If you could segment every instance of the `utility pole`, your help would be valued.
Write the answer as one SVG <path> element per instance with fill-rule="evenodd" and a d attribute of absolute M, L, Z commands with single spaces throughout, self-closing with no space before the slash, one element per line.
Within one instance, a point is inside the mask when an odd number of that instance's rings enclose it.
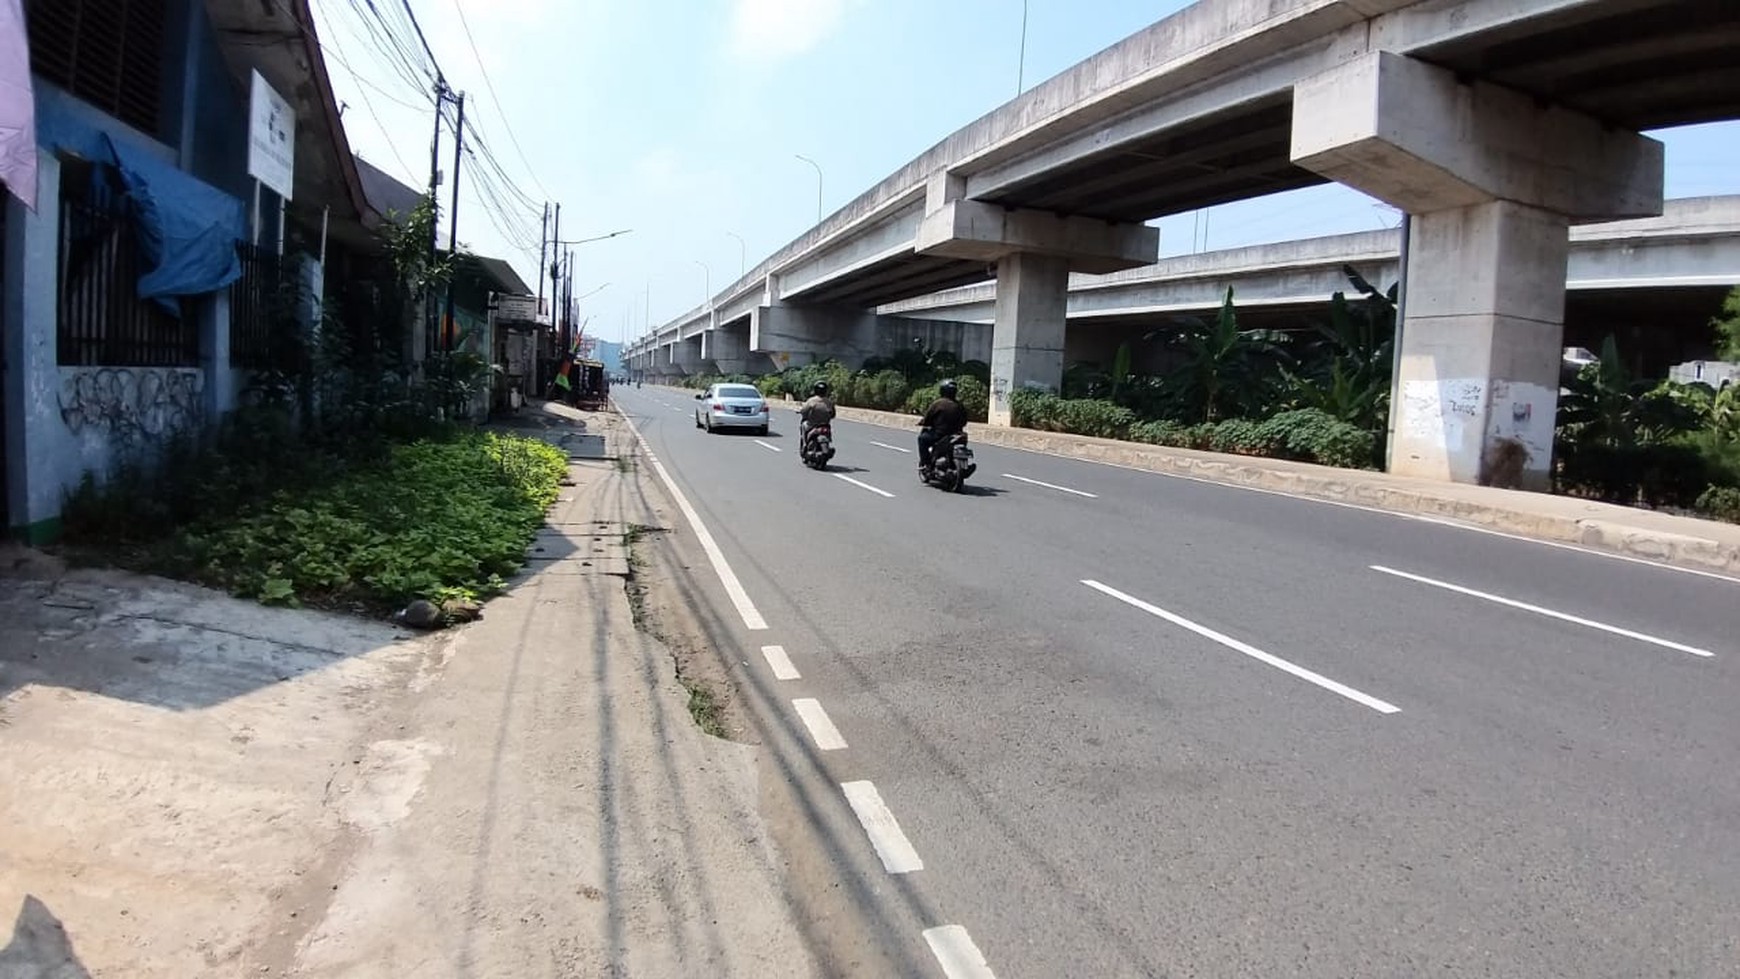
<path fill-rule="evenodd" d="M 549 276 L 551 280 L 551 323 L 553 336 L 560 336 L 559 291 L 558 283 L 560 271 L 560 257 L 559 253 L 560 243 L 560 202 L 554 205 L 554 228 L 551 239 Z M 567 350 L 565 346 L 558 353 L 558 357 Z"/>
<path fill-rule="evenodd" d="M 461 92 L 457 98 L 457 110 L 450 212 L 450 261 L 457 263 L 457 224 L 460 183 L 459 179 L 463 145 L 465 95 Z M 450 352 L 453 346 L 455 327 L 453 323 L 454 309 L 454 276 L 450 275 L 446 288 L 445 319 L 442 330 L 443 340 L 443 349 Z"/>
<path fill-rule="evenodd" d="M 542 269 L 544 265 L 546 256 L 546 249 L 549 230 L 550 208 L 549 202 L 545 202 L 540 235 L 540 257 L 538 262 L 539 270 L 537 277 L 537 307 L 541 309 L 543 294 L 543 280 Z"/>
<path fill-rule="evenodd" d="M 442 120 L 440 108 L 446 95 L 444 80 L 438 78 L 435 86 L 436 106 L 432 144 L 428 203 L 431 215 L 431 229 L 428 244 L 428 263 L 432 266 L 436 261 L 439 235 L 437 198 L 439 181 L 439 155 Z M 437 316 L 432 289 L 426 283 L 422 297 L 425 307 L 424 334 L 426 348 L 435 335 L 430 328 Z M 425 349 L 424 356 L 432 351 Z"/>

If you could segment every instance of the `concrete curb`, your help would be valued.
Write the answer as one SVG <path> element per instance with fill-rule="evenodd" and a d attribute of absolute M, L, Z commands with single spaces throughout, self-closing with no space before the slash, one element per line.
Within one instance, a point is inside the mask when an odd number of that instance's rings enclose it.
<path fill-rule="evenodd" d="M 1384 474 L 1031 430 L 973 425 L 969 435 L 980 443 L 1291 495 L 1455 521 L 1522 537 L 1571 544 L 1691 569 L 1740 575 L 1740 526 L 1568 498 L 1483 487 L 1451 486 Z M 915 416 L 841 406 L 837 412 L 842 419 L 915 431 Z"/>

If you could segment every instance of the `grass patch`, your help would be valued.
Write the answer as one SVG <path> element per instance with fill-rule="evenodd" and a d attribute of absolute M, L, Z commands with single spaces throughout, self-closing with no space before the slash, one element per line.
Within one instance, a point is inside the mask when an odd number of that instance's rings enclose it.
<path fill-rule="evenodd" d="M 679 677 L 680 681 L 689 694 L 687 707 L 692 719 L 703 732 L 714 737 L 725 739 L 727 735 L 721 719 L 721 707 L 709 688 L 705 685 L 687 678 Z"/>
<path fill-rule="evenodd" d="M 516 571 L 568 468 L 564 453 L 538 440 L 477 432 L 392 446 L 372 461 L 358 461 L 322 483 L 297 483 L 226 511 L 199 517 L 167 536 L 130 548 L 123 557 L 152 570 L 209 584 L 269 604 L 339 606 L 374 611 L 390 609 L 417 598 L 433 601 L 485 599 L 504 590 L 506 576 Z"/>

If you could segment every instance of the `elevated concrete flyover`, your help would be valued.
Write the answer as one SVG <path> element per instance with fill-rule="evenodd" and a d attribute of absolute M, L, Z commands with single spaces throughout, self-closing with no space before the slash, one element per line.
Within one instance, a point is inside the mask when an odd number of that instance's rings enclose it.
<path fill-rule="evenodd" d="M 1283 327 L 1320 319 L 1329 297 L 1336 291 L 1354 293 L 1343 271 L 1349 265 L 1380 289 L 1397 282 L 1400 271 L 1400 232 L 1389 230 L 1314 238 L 1173 257 L 1144 268 L 1101 276 L 1072 274 L 1068 291 L 1066 362 L 1108 362 L 1120 342 L 1169 325 L 1178 317 L 1213 314 L 1231 287 L 1245 325 Z M 1571 228 L 1567 283 L 1570 325 L 1575 322 L 1581 344 L 1592 345 L 1615 327 L 1637 319 L 1640 309 L 1666 310 L 1701 329 L 1720 304 L 1722 294 L 1740 282 L 1740 195 L 1666 201 L 1663 216 Z M 986 282 L 883 305 L 876 310 L 890 343 L 905 342 L 914 322 L 933 319 L 967 327 L 966 343 L 988 345 L 995 317 L 995 285 Z M 1657 341 L 1653 346 L 1678 350 L 1688 344 Z"/>
<path fill-rule="evenodd" d="M 947 138 L 770 258 L 712 301 L 716 309 L 755 295 L 772 329 L 749 328 L 752 354 L 835 341 L 874 308 L 942 289 L 994 278 L 997 300 L 992 356 L 992 420 L 1006 422 L 1008 391 L 1025 386 L 1056 387 L 1063 365 L 1065 294 L 1070 273 L 1104 273 L 1150 264 L 1158 254 L 1156 217 L 1332 180 L 1348 184 L 1413 214 L 1397 444 L 1388 455 L 1397 471 L 1462 481 L 1484 480 L 1490 453 L 1507 441 L 1527 454 L 1523 483 L 1542 487 L 1548 471 L 1569 225 L 1657 215 L 1661 207 L 1662 146 L 1638 130 L 1740 115 L 1740 71 L 1729 54 L 1740 45 L 1740 3 L 1713 0 L 1201 0 L 1033 89 Z M 647 342 L 652 348 L 678 342 L 683 326 L 673 323 Z"/>

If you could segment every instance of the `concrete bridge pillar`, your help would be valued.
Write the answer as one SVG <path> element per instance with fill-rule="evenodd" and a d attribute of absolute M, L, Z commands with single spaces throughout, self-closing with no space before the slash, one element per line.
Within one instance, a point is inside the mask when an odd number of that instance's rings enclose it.
<path fill-rule="evenodd" d="M 1069 267 L 1066 259 L 1018 252 L 998 261 L 995 321 L 992 340 L 989 424 L 1000 426 L 1010 425 L 1009 393 L 1030 388 L 1056 393 L 1061 384 L 1064 367 L 1065 326 Z"/>
<path fill-rule="evenodd" d="M 697 373 L 702 369 L 701 344 L 701 337 L 698 335 L 693 337 L 676 339 L 664 347 L 666 356 L 662 365 L 665 374 L 671 376 L 680 376 Z"/>
<path fill-rule="evenodd" d="M 748 374 L 755 360 L 766 361 L 762 358 L 752 358 L 750 347 L 750 336 L 747 328 L 739 329 L 728 326 L 719 326 L 708 330 L 701 334 L 701 357 L 703 361 L 710 361 L 719 374 Z"/>
<path fill-rule="evenodd" d="M 1090 218 L 1011 209 L 959 197 L 964 183 L 957 177 L 939 173 L 927 186 L 926 211 L 915 241 L 916 252 L 995 263 L 997 270 L 995 318 L 992 334 L 990 424 L 1009 425 L 1009 393 L 1026 387 L 1056 392 L 1062 384 L 1068 277 L 1070 271 L 1103 274 L 1151 264 L 1158 259 L 1159 229 L 1140 224 L 1118 224 Z"/>
<path fill-rule="evenodd" d="M 1662 210 L 1663 148 L 1659 142 L 1483 82 L 1467 84 L 1441 68 L 1388 52 L 1375 52 L 1301 83 L 1295 88 L 1292 158 L 1299 165 L 1400 207 L 1412 215 L 1388 456 L 1390 472 L 1444 480 L 1543 490 L 1550 487 L 1570 224 L 1658 215 Z"/>

